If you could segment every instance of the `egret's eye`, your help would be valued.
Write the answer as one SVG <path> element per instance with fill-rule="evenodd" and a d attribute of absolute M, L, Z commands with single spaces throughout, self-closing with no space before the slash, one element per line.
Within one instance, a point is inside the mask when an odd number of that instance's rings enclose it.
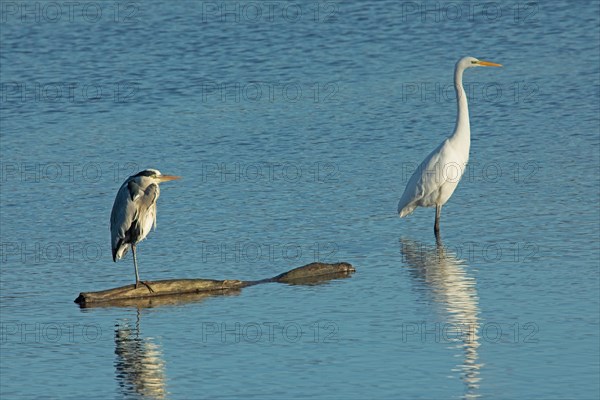
<path fill-rule="evenodd" d="M 471 61 L 471 64 L 477 64 L 477 61 Z"/>

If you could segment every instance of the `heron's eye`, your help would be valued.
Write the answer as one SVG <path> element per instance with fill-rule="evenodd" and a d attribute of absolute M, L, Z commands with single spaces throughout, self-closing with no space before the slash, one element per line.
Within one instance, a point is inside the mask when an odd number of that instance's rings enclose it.
<path fill-rule="evenodd" d="M 478 62 L 476 61 L 471 61 L 471 64 L 475 64 Z"/>

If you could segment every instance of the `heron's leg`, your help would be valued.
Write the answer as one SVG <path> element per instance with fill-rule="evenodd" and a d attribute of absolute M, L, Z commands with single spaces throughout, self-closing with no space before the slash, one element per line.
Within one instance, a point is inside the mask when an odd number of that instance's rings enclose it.
<path fill-rule="evenodd" d="M 440 230 L 439 226 L 441 211 L 442 205 L 436 205 L 436 211 L 434 227 L 434 232 L 437 239 L 439 236 Z"/>
<path fill-rule="evenodd" d="M 132 244 L 132 251 L 134 263 L 135 270 L 136 280 L 135 288 L 137 289 L 138 288 L 140 283 L 146 286 L 150 292 L 154 292 L 154 291 L 150 285 L 145 281 L 140 281 L 138 272 L 137 261 L 136 253 L 134 244 Z"/>
<path fill-rule="evenodd" d="M 132 249 L 133 258 L 135 273 L 135 284 L 137 290 L 140 281 L 139 276 L 137 264 L 136 249 L 136 245 L 134 244 L 131 245 Z"/>

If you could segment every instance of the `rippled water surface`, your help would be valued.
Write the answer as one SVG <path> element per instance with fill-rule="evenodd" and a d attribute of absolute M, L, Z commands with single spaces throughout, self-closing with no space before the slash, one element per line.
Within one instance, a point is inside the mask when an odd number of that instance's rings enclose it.
<path fill-rule="evenodd" d="M 1 295 L 0 394 L 4 398 L 336 398 L 494 398 L 593 399 L 599 397 L 599 23 L 597 2 L 568 2 L 438 3 L 423 14 L 420 2 L 170 2 L 147 1 L 128 3 L 99 2 L 59 8 L 48 2 L 3 2 L 1 20 Z M 358 271 L 351 277 L 310 285 L 263 284 L 234 293 L 81 310 L 73 301 L 79 293 L 130 284 L 134 278 L 131 257 L 112 263 L 108 230 L 110 210 L 118 187 L 129 175 L 147 167 L 185 177 L 162 185 L 157 228 L 139 247 L 140 274 L 146 280 L 177 278 L 262 279 L 314 261 L 352 263 Z M 505 68 L 479 68 L 464 72 L 471 114 L 472 139 L 470 167 L 442 214 L 442 242 L 436 243 L 432 230 L 434 210 L 420 209 L 402 221 L 396 214 L 396 204 L 415 165 L 453 129 L 456 110 L 451 78 L 455 61 L 466 54 L 505 64 Z"/>

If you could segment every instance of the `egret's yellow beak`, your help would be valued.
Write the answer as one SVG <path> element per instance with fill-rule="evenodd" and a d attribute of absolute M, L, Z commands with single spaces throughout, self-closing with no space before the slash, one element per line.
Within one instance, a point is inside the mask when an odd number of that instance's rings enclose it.
<path fill-rule="evenodd" d="M 483 66 L 498 67 L 502 67 L 502 65 L 501 64 L 485 61 L 480 60 L 478 63 L 479 65 Z"/>
<path fill-rule="evenodd" d="M 181 177 L 180 176 L 168 175 L 162 175 L 157 177 L 161 183 L 162 182 L 176 180 L 181 179 Z"/>

